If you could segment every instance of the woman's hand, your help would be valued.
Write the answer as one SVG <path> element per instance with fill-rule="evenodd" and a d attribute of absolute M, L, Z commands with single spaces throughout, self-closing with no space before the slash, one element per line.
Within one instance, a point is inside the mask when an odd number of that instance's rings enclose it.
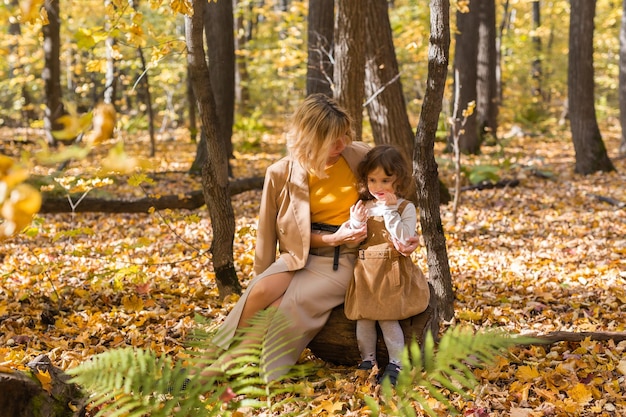
<path fill-rule="evenodd" d="M 394 238 L 393 241 L 394 246 L 402 255 L 406 256 L 410 256 L 412 252 L 416 250 L 419 245 L 419 236 L 415 236 L 408 238 L 406 245 Z"/>
<path fill-rule="evenodd" d="M 367 237 L 367 222 L 362 227 L 356 228 L 352 228 L 350 225 L 350 219 L 342 224 L 336 232 L 332 233 L 311 233 L 311 248 L 328 247 L 334 247 L 346 244 L 350 247 L 355 247 Z"/>
<path fill-rule="evenodd" d="M 359 243 L 364 240 L 367 236 L 367 224 L 365 223 L 362 227 L 358 228 L 354 228 L 350 227 L 350 221 L 345 221 L 340 227 L 334 234 L 336 245 L 337 246 L 344 244 L 353 246 Z"/>

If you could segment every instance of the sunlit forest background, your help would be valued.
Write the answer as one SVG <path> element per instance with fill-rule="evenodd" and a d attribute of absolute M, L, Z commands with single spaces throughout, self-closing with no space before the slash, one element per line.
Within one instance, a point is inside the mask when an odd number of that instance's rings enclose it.
<path fill-rule="evenodd" d="M 236 302 L 239 296 L 220 297 L 211 260 L 212 219 L 203 203 L 192 209 L 150 209 L 139 212 L 112 212 L 106 201 L 150 200 L 173 194 L 183 200 L 191 193 L 201 196 L 201 179 L 188 173 L 197 153 L 199 121 L 191 124 L 184 18 L 190 3 L 183 0 L 60 0 L 60 79 L 67 119 L 66 132 L 72 132 L 103 98 L 109 52 L 116 65 L 114 134 L 85 153 L 64 143 L 49 150 L 44 140 L 45 84 L 43 30 L 46 19 L 32 1 L 5 0 L 0 6 L 0 154 L 0 172 L 4 175 L 15 164 L 20 166 L 19 181 L 30 181 L 49 197 L 54 192 L 73 207 L 68 213 L 39 212 L 25 229 L 0 242 L 0 376 L 28 372 L 28 363 L 42 353 L 63 370 L 73 369 L 99 354 L 126 347 L 142 348 L 183 361 L 188 360 L 187 339 L 200 317 L 217 326 Z M 456 172 L 448 144 L 453 93 L 449 70 L 435 147 L 440 179 L 451 190 L 459 174 L 464 188 L 457 213 L 449 203 L 440 206 L 455 294 L 453 318 L 441 330 L 461 324 L 477 332 L 496 328 L 512 333 L 566 333 L 547 345 L 517 346 L 488 366 L 472 369 L 478 384 L 468 398 L 444 390 L 452 405 L 466 417 L 626 416 L 626 238 L 626 159 L 617 152 L 622 140 L 618 96 L 621 4 L 613 0 L 597 0 L 594 36 L 595 107 L 602 138 L 617 171 L 582 176 L 574 173 L 574 155 L 567 110 L 569 0 L 541 1 L 541 22 L 533 20 L 533 0 L 496 0 L 496 20 L 501 88 L 497 140 L 483 145 L 478 155 L 462 155 L 463 172 Z M 234 8 L 247 42 L 235 52 L 241 76 L 238 80 L 233 135 L 232 180 L 262 177 L 268 165 L 285 155 L 284 127 L 288 116 L 305 95 L 307 64 L 307 1 L 239 0 Z M 278 394 L 261 410 L 241 407 L 243 394 L 220 398 L 223 415 L 335 415 L 358 416 L 370 414 L 364 397 L 380 398 L 380 386 L 354 377 L 354 367 L 325 362 L 307 350 L 300 359 L 317 367 L 317 372 L 288 386 L 299 392 Z M 426 89 L 430 27 L 427 1 L 395 0 L 388 3 L 401 82 L 412 127 L 416 128 Z M 251 187 L 232 196 L 235 220 L 234 261 L 237 277 L 245 290 L 252 273 L 261 187 Z M 114 157 L 148 168 L 135 176 L 100 172 Z M 453 66 L 456 7 L 468 3 L 462 0 L 451 4 L 452 39 L 449 68 Z M 107 210 L 80 212 L 81 205 L 91 198 L 102 199 Z M 476 188 L 481 179 L 512 181 L 509 187 Z M 412 255 L 415 262 L 427 273 L 427 250 L 422 246 Z M 155 115 L 156 154 L 150 155 L 150 108 Z M 427 401 L 442 416 L 448 416 L 448 409 L 432 398 Z M 365 111 L 363 141 L 374 141 Z M 45 390 L 51 375 L 33 372 Z M 98 407 L 88 409 L 88 416 L 96 415 Z M 540 62 L 541 76 L 532 71 Z"/>
<path fill-rule="evenodd" d="M 63 100 L 78 112 L 90 110 L 103 94 L 106 60 L 105 39 L 112 34 L 117 39 L 113 49 L 119 73 L 116 104 L 120 115 L 118 128 L 121 135 L 147 131 L 145 99 L 140 88 L 142 77 L 149 77 L 154 108 L 158 118 L 157 131 L 168 137 L 173 129 L 188 127 L 187 73 L 183 16 L 174 12 L 169 4 L 156 1 L 137 2 L 139 13 L 130 14 L 128 2 L 61 1 L 61 48 Z M 542 25 L 534 28 L 530 1 L 511 1 L 505 22 L 499 0 L 497 22 L 501 56 L 502 99 L 500 111 L 500 123 L 505 134 L 513 124 L 534 132 L 554 131 L 563 113 L 567 89 L 568 23 L 569 1 L 542 2 Z M 249 92 L 249 101 L 239 104 L 234 134 L 252 142 L 264 131 L 279 123 L 303 95 L 306 70 L 306 2 L 292 1 L 284 12 L 273 2 L 239 1 L 235 12 L 254 25 L 245 49 L 237 51 L 238 60 L 245 63 L 249 75 L 242 86 Z M 42 20 L 36 16 L 28 23 L 20 24 L 20 34 L 10 34 L 9 25 L 15 18 L 15 6 L 5 4 L 0 9 L 2 24 L 0 39 L 4 58 L 0 63 L 0 95 L 2 126 L 39 128 L 41 119 L 44 90 L 42 71 L 44 62 L 41 41 Z M 420 111 L 427 71 L 427 52 L 429 32 L 429 9 L 421 2 L 397 0 L 390 9 L 396 51 L 401 71 L 401 80 L 411 117 L 415 124 Z M 596 85 L 596 106 L 599 120 L 607 126 L 615 125 L 618 112 L 618 68 L 620 8 L 615 1 L 601 0 L 597 3 L 594 62 Z M 532 62 L 539 59 L 542 67 L 541 96 L 534 94 L 536 80 L 532 76 Z M 450 112 L 449 102 L 444 104 L 441 129 L 446 130 L 445 118 Z M 106 7 L 115 8 L 116 21 L 108 22 Z M 147 62 L 144 71 L 137 53 L 140 47 Z M 542 43 L 539 52 L 534 45 L 536 39 Z M 445 98 L 450 101 L 451 91 Z"/>

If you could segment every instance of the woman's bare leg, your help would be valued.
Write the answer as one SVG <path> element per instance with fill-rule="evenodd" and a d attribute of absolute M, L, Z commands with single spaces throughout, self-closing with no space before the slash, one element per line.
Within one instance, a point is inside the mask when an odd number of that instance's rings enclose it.
<path fill-rule="evenodd" d="M 287 271 L 268 276 L 259 281 L 251 288 L 239 320 L 238 328 L 244 327 L 249 325 L 248 320 L 253 317 L 256 313 L 270 306 L 278 306 L 294 275 L 293 271 Z M 237 354 L 229 353 L 221 358 L 210 367 L 203 370 L 202 375 L 208 377 L 222 375 L 224 371 L 221 367 L 232 361 Z M 240 346 L 246 344 L 246 340 L 240 341 Z"/>
<path fill-rule="evenodd" d="M 251 318 L 258 312 L 273 304 L 283 296 L 289 285 L 294 275 L 294 271 L 289 271 L 271 275 L 264 278 L 255 284 L 250 291 L 239 320 L 238 328 L 243 327 L 248 325 L 247 321 Z"/>

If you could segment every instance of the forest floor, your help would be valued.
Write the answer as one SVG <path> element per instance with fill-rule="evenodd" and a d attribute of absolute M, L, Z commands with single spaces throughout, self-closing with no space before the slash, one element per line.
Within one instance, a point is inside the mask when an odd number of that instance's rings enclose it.
<path fill-rule="evenodd" d="M 455 318 L 441 327 L 464 323 L 478 330 L 497 327 L 515 333 L 564 331 L 575 332 L 626 332 L 626 207 L 609 204 L 599 196 L 626 203 L 626 160 L 617 158 L 618 133 L 605 134 L 604 141 L 618 171 L 584 176 L 574 175 L 574 152 L 568 132 L 547 137 L 518 135 L 502 140 L 501 146 L 486 147 L 482 156 L 463 157 L 464 166 L 495 165 L 501 179 L 519 179 L 519 186 L 462 192 L 455 225 L 452 203 L 440 206 L 455 294 Z M 59 368 L 70 369 L 95 354 L 123 346 L 150 348 L 160 353 L 179 356 L 197 313 L 218 324 L 233 306 L 236 296 L 220 303 L 208 252 L 212 234 L 208 213 L 205 208 L 192 211 L 167 210 L 145 214 L 74 213 L 38 215 L 29 231 L 3 242 L 0 248 L 0 369 L 25 369 L 26 362 L 45 352 Z M 470 400 L 450 397 L 462 415 L 475 417 L 496 416 L 526 417 L 551 416 L 626 416 L 626 342 L 586 340 L 579 342 L 560 342 L 548 345 L 516 347 L 488 368 L 475 370 L 479 383 Z M 372 387 L 355 387 L 354 368 L 325 364 L 311 379 L 311 399 L 293 404 L 308 415 L 363 415 L 363 393 Z M 170 172 L 148 188 L 153 194 L 174 194 L 199 189 L 200 181 L 185 174 L 195 155 L 195 144 L 171 139 L 159 139 L 155 158 L 147 158 L 148 142 L 141 137 L 126 142 L 126 152 L 151 160 L 155 171 Z M 236 216 L 235 263 L 243 287 L 251 277 L 260 190 L 239 194 L 232 198 Z M 266 166 L 284 153 L 281 138 L 266 136 L 252 148 L 235 154 L 234 175 L 239 178 L 262 175 Z M 146 191 L 124 182 L 111 183 L 95 180 L 72 185 L 72 191 L 142 197 Z M 70 164 L 64 178 L 81 175 L 93 176 L 102 155 L 94 155 Z M 454 176 L 451 155 L 438 152 L 440 176 L 453 193 Z M 17 159 L 20 154 L 15 132 L 0 132 L 0 144 Z M 428 271 L 424 247 L 413 256 L 423 270 Z M 31 167 L 34 174 L 50 174 L 52 167 Z"/>

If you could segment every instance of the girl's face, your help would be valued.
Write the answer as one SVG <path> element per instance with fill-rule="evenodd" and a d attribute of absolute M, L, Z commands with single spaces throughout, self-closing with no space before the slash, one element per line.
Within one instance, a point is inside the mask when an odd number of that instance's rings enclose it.
<path fill-rule="evenodd" d="M 338 138 L 335 142 L 331 147 L 329 153 L 326 164 L 327 166 L 331 166 L 337 162 L 340 158 L 341 154 L 346 147 L 346 137 L 342 136 L 342 137 Z"/>
<path fill-rule="evenodd" d="M 386 196 L 389 194 L 395 194 L 394 183 L 397 179 L 396 175 L 388 176 L 383 168 L 377 166 L 377 168 L 369 172 L 367 176 L 367 184 L 368 190 L 377 201 L 386 201 Z"/>

